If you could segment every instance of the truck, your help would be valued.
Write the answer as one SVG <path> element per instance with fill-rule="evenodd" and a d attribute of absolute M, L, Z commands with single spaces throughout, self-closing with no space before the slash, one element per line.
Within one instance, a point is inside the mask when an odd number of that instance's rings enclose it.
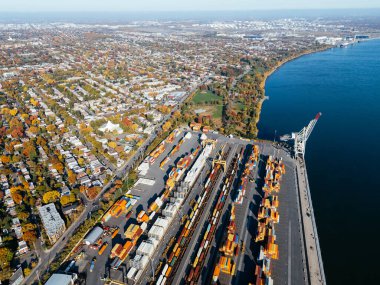
<path fill-rule="evenodd" d="M 96 260 L 96 257 L 94 257 L 91 262 L 90 265 L 90 272 L 92 272 L 93 271 Z"/>

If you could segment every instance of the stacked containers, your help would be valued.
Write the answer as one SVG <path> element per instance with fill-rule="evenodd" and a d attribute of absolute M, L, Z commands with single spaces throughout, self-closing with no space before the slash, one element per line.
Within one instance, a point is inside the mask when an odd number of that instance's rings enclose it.
<path fill-rule="evenodd" d="M 279 215 L 277 209 L 279 205 L 278 196 L 271 194 L 273 192 L 280 192 L 280 181 L 285 171 L 285 167 L 281 159 L 276 159 L 271 156 L 268 157 L 266 168 L 265 183 L 263 188 L 264 196 L 261 202 L 258 215 L 259 223 L 256 238 L 256 242 L 260 242 L 260 252 L 255 270 L 255 274 L 257 279 L 256 284 L 272 284 L 273 282 L 271 275 L 271 260 L 279 258 L 278 246 L 276 242 L 275 228 L 274 225 L 279 222 Z"/>

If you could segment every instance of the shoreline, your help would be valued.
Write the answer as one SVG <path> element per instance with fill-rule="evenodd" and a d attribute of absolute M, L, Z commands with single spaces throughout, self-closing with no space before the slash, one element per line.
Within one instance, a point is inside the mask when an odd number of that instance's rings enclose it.
<path fill-rule="evenodd" d="M 334 48 L 334 46 L 328 46 L 315 50 L 308 50 L 295 55 L 290 56 L 280 61 L 273 67 L 269 70 L 263 73 L 263 79 L 260 83 L 259 88 L 263 91 L 264 97 L 259 100 L 258 105 L 259 114 L 256 116 L 255 123 L 257 131 L 257 136 L 259 132 L 258 125 L 261 115 L 262 106 L 267 97 L 265 93 L 265 88 L 267 79 L 276 71 L 280 68 L 285 64 L 289 62 L 297 59 L 303 56 L 312 54 L 329 50 L 330 49 Z"/>

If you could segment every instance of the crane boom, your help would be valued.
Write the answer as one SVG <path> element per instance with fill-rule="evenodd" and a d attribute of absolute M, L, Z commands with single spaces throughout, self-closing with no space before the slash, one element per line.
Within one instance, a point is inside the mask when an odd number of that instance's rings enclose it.
<path fill-rule="evenodd" d="M 306 143 L 312 132 L 318 120 L 322 114 L 320 111 L 315 117 L 315 118 L 310 121 L 309 124 L 302 129 L 297 133 L 292 133 L 292 135 L 291 136 L 287 135 L 282 136 L 282 140 L 290 140 L 290 139 L 294 140 L 294 148 L 295 156 L 303 158 L 305 154 Z"/>

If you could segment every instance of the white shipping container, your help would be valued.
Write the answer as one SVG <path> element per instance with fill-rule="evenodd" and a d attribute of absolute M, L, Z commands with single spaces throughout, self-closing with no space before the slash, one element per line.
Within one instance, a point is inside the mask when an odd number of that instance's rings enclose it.
<path fill-rule="evenodd" d="M 163 203 L 160 197 L 157 197 L 155 201 L 158 206 L 161 207 Z"/>
<path fill-rule="evenodd" d="M 151 241 L 155 239 L 150 239 L 147 241 L 142 242 L 136 251 L 137 254 L 140 255 L 147 256 L 151 257 L 156 249 L 157 241 L 154 243 L 148 243 L 149 240 Z"/>
<path fill-rule="evenodd" d="M 205 188 L 207 188 L 210 181 L 210 179 L 209 177 L 205 185 Z"/>
<path fill-rule="evenodd" d="M 154 225 L 162 227 L 166 232 L 167 227 L 168 229 L 169 223 L 169 222 L 168 218 L 160 217 L 158 217 L 154 224 Z"/>
<path fill-rule="evenodd" d="M 144 232 L 147 228 L 147 223 L 145 222 L 143 222 L 140 227 Z"/>
<path fill-rule="evenodd" d="M 151 221 L 154 217 L 156 213 L 154 210 L 149 216 L 149 220 Z"/>
<path fill-rule="evenodd" d="M 134 267 L 131 267 L 127 274 L 127 278 L 129 279 L 133 279 L 133 278 L 136 274 L 138 270 Z"/>
<path fill-rule="evenodd" d="M 192 228 L 193 223 L 194 221 L 194 217 L 193 220 L 192 218 L 188 227 L 189 229 Z"/>
<path fill-rule="evenodd" d="M 161 274 L 156 283 L 158 285 L 160 285 L 162 281 L 164 276 Z"/>
<path fill-rule="evenodd" d="M 158 240 L 162 240 L 161 239 L 163 236 L 165 232 L 163 228 L 158 226 L 153 225 L 149 231 L 148 234 L 148 236 Z"/>
<path fill-rule="evenodd" d="M 165 275 L 168 268 L 168 264 L 166 264 L 163 269 L 162 274 L 163 275 Z"/>
<path fill-rule="evenodd" d="M 188 173 L 184 180 L 184 182 L 188 184 L 190 188 L 192 187 L 196 180 L 199 174 L 203 168 L 207 158 L 208 158 L 211 153 L 212 149 L 212 145 L 207 145 L 197 159 Z"/>
<path fill-rule="evenodd" d="M 203 247 L 200 247 L 197 253 L 197 254 L 198 259 L 201 253 L 202 253 Z"/>

